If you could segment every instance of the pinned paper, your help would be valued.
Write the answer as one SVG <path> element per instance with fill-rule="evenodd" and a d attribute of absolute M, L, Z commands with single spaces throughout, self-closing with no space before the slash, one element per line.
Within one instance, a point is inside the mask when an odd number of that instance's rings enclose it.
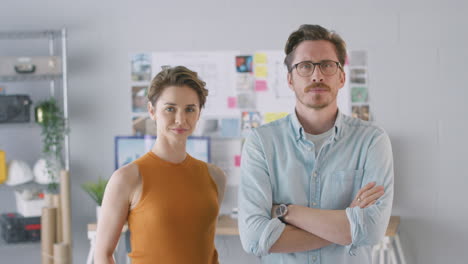
<path fill-rule="evenodd" d="M 255 109 L 256 107 L 256 97 L 254 92 L 250 93 L 244 93 L 238 94 L 237 99 L 237 107 L 241 109 Z"/>
<path fill-rule="evenodd" d="M 248 55 L 250 56 L 236 56 L 236 68 L 237 72 L 241 73 L 252 72 L 252 56 Z"/>
<path fill-rule="evenodd" d="M 228 100 L 228 108 L 236 108 L 237 106 L 237 98 L 235 97 L 229 97 L 227 98 Z"/>
<path fill-rule="evenodd" d="M 221 119 L 221 131 L 220 136 L 229 138 L 240 137 L 240 119 L 238 118 L 223 118 L 225 119 Z"/>
<path fill-rule="evenodd" d="M 250 73 L 239 73 L 237 74 L 236 85 L 236 90 L 239 92 L 250 92 L 254 90 L 254 76 Z"/>
<path fill-rule="evenodd" d="M 264 114 L 264 122 L 265 124 L 271 122 L 275 121 L 284 117 L 288 115 L 288 113 L 286 112 L 268 112 Z"/>
<path fill-rule="evenodd" d="M 256 53 L 254 56 L 254 63 L 257 64 L 266 64 L 267 62 L 267 55 L 264 53 Z"/>
<path fill-rule="evenodd" d="M 241 156 L 239 155 L 235 155 L 234 159 L 235 157 L 235 161 L 234 164 L 235 162 L 235 167 L 240 167 L 241 161 Z"/>
<path fill-rule="evenodd" d="M 359 118 L 366 121 L 370 121 L 371 120 L 370 109 L 369 105 L 358 105 L 356 106 L 352 106 L 352 117 Z"/>
<path fill-rule="evenodd" d="M 255 91 L 259 92 L 260 91 L 267 91 L 267 81 L 265 80 L 256 80 L 255 83 Z"/>
<path fill-rule="evenodd" d="M 260 113 L 255 111 L 246 111 L 241 113 L 241 132 L 242 136 L 247 137 L 251 131 L 252 128 L 255 128 L 260 126 L 262 121 L 262 117 Z"/>
<path fill-rule="evenodd" d="M 267 76 L 267 67 L 265 66 L 256 66 L 255 69 L 255 77 L 258 78 L 266 78 Z"/>
<path fill-rule="evenodd" d="M 368 92 L 367 87 L 352 87 L 351 90 L 351 100 L 353 103 L 360 102 L 367 102 L 368 98 Z"/>

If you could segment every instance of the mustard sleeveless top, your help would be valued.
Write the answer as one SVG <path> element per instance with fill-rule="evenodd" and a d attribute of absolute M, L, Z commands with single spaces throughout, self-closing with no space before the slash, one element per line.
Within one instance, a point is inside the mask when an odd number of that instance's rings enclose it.
<path fill-rule="evenodd" d="M 154 263 L 175 264 L 218 264 L 218 256 L 214 243 L 216 223 L 219 208 L 217 187 L 208 170 L 207 164 L 188 155 L 186 159 L 181 163 L 176 164 L 163 160 L 150 151 L 135 161 L 142 179 L 142 191 L 140 201 L 130 212 L 128 218 L 128 226 L 130 231 L 131 251 L 129 255 L 133 264 L 150 264 Z"/>

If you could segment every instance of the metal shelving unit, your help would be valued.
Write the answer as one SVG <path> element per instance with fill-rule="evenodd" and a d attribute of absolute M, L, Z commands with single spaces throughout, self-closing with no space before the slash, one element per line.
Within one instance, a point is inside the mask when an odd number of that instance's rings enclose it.
<path fill-rule="evenodd" d="M 55 90 L 57 82 L 61 82 L 62 92 L 62 97 L 63 113 L 68 125 L 68 89 L 67 66 L 67 31 L 65 28 L 60 30 L 29 31 L 12 31 L 0 32 L 0 41 L 17 40 L 26 41 L 32 39 L 46 39 L 48 42 L 48 56 L 57 56 L 56 43 L 58 39 L 60 42 L 60 54 L 62 65 L 62 74 L 52 75 L 0 75 L 0 82 L 24 82 L 45 81 L 49 81 L 50 85 L 50 96 L 55 98 L 56 94 Z M 65 134 L 64 143 L 64 161 L 65 169 L 69 172 L 69 161 L 70 157 L 69 144 L 69 136 Z"/>
<path fill-rule="evenodd" d="M 59 30 L 29 31 L 16 31 L 0 32 L 0 42 L 8 47 L 19 43 L 24 44 L 28 41 L 34 42 L 43 40 L 47 41 L 48 46 L 48 50 L 43 53 L 47 56 L 60 56 L 62 69 L 61 74 L 48 74 L 40 75 L 36 74 L 24 75 L 19 74 L 13 75 L 0 75 L 0 83 L 20 83 L 27 82 L 29 86 L 33 82 L 41 82 L 40 85 L 47 89 L 47 83 L 43 83 L 48 81 L 49 93 L 49 97 L 55 97 L 59 103 L 61 101 L 62 110 L 68 126 L 68 94 L 67 61 L 67 29 Z M 16 263 L 19 258 L 21 263 L 33 263 L 37 262 L 41 255 L 40 250 L 40 243 L 34 242 L 27 242 L 6 244 L 0 236 L 0 252 L 4 253 L 9 252 L 9 262 Z M 40 185 L 32 182 L 17 186 L 10 186 L 0 185 L 0 193 L 6 197 L 9 203 L 14 202 L 14 198 L 10 198 L 9 192 L 13 193 L 13 191 Z M 70 162 L 69 136 L 65 134 L 63 152 L 64 169 L 69 172 Z M 17 131 L 23 129 L 37 129 L 37 125 L 34 124 L 34 120 L 29 123 L 21 124 L 0 124 L 0 126 L 8 126 L 11 131 Z M 19 140 L 12 137 L 9 141 Z M 41 142 L 36 143 L 41 145 Z M 21 51 L 24 49 L 17 49 Z"/>

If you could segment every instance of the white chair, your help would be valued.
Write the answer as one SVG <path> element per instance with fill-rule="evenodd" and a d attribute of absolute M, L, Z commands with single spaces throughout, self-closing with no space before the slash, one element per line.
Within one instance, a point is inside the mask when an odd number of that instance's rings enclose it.
<path fill-rule="evenodd" d="M 373 263 L 384 264 L 406 264 L 406 261 L 404 255 L 399 237 L 398 231 L 398 227 L 400 222 L 400 216 L 392 216 L 384 238 L 373 248 L 372 255 L 372 259 Z"/>

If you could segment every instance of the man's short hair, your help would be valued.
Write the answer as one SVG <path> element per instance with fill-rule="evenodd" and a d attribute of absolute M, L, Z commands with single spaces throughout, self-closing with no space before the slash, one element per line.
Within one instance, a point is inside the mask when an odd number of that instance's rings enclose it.
<path fill-rule="evenodd" d="M 342 38 L 336 32 L 327 30 L 327 29 L 319 25 L 314 25 L 304 24 L 299 27 L 299 29 L 291 33 L 286 43 L 285 50 L 286 57 L 284 63 L 290 73 L 292 65 L 291 64 L 294 58 L 294 52 L 296 47 L 302 42 L 308 40 L 323 40 L 331 42 L 335 46 L 335 50 L 339 61 L 342 66 L 344 66 L 346 58 L 346 44 Z"/>

